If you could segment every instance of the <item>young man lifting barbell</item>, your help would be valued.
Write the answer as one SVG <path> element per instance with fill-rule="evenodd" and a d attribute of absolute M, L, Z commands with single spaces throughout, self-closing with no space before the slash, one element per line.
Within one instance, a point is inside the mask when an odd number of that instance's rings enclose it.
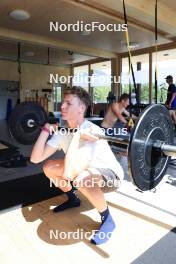
<path fill-rule="evenodd" d="M 108 182 L 114 182 L 116 187 L 123 179 L 124 175 L 122 167 L 116 159 L 107 142 L 93 135 L 94 134 L 102 135 L 103 133 L 102 129 L 96 125 L 84 119 L 84 115 L 87 108 L 90 103 L 90 98 L 88 93 L 83 89 L 79 87 L 74 87 L 71 89 L 66 89 L 64 93 L 64 99 L 61 106 L 61 111 L 62 119 L 66 121 L 68 128 L 78 128 L 78 132 L 73 135 L 69 133 L 62 134 L 60 130 L 48 140 L 50 129 L 50 125 L 46 123 L 43 129 L 33 148 L 31 156 L 31 161 L 34 163 L 38 163 L 44 161 L 58 150 L 63 150 L 66 155 L 64 160 L 48 160 L 43 167 L 45 175 L 51 180 L 57 183 L 58 187 L 67 194 L 68 200 L 64 203 L 54 208 L 55 213 L 60 212 L 66 209 L 80 206 L 80 200 L 72 186 L 74 184 L 77 188 L 92 204 L 96 208 L 100 214 L 102 222 L 99 229 L 92 238 L 90 242 L 97 244 L 101 244 L 106 242 L 115 228 L 115 224 L 110 213 L 106 203 L 103 191 L 101 187 L 104 182 L 108 187 Z M 103 238 L 101 235 L 102 231 L 104 234 Z"/>

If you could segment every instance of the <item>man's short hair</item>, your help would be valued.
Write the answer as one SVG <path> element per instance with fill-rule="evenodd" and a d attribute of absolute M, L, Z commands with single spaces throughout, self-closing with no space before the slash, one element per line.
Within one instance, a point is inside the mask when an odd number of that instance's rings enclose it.
<path fill-rule="evenodd" d="M 124 100 L 125 101 L 129 99 L 129 94 L 125 93 L 124 93 L 120 96 L 119 101 L 120 102 L 122 102 Z"/>
<path fill-rule="evenodd" d="M 88 107 L 91 104 L 91 100 L 89 94 L 86 90 L 79 86 L 73 86 L 72 88 L 68 87 L 68 88 L 64 90 L 64 95 L 71 94 L 77 96 L 84 105 L 86 106 L 86 111 Z"/>

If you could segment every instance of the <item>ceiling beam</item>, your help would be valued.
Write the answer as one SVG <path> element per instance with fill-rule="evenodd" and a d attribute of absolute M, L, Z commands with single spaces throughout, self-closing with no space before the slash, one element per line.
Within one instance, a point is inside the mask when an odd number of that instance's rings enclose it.
<path fill-rule="evenodd" d="M 156 48 L 155 46 L 151 46 L 151 47 L 135 50 L 131 51 L 132 56 L 135 56 L 145 54 L 151 52 L 156 52 Z M 157 50 L 159 51 L 157 52 L 172 49 L 176 49 L 176 42 L 173 42 L 169 43 L 158 45 Z M 117 54 L 122 58 L 124 57 L 128 57 L 128 52 L 125 52 Z"/>
<path fill-rule="evenodd" d="M 175 30 L 176 22 L 176 17 L 175 10 L 168 6 L 166 0 L 166 4 L 161 3 L 163 2 L 158 1 L 158 27 L 162 27 L 162 28 L 165 32 L 167 27 L 168 28 L 167 32 L 170 34 L 176 34 L 176 28 Z M 155 0 L 141 0 L 143 1 L 135 0 L 126 0 L 126 4 L 127 8 L 130 7 L 136 10 L 142 14 L 142 13 L 154 19 L 155 15 Z"/>
<path fill-rule="evenodd" d="M 85 65 L 89 64 L 93 64 L 98 63 L 109 61 L 109 59 L 96 58 L 96 59 L 89 60 L 81 62 L 71 64 L 72 67 L 76 67 Z"/>
<path fill-rule="evenodd" d="M 107 58 L 114 58 L 118 55 L 116 53 L 112 52 L 105 51 L 100 49 L 92 48 L 85 46 L 75 44 L 65 41 L 53 38 L 51 38 L 39 35 L 18 31 L 0 27 L 0 39 L 15 41 L 32 44 L 42 46 L 52 47 L 53 48 L 67 50 L 71 50 L 79 54 L 87 55 L 96 57 Z"/>
<path fill-rule="evenodd" d="M 100 14 L 106 17 L 114 20 L 118 22 L 124 23 L 124 14 L 115 10 L 104 5 L 102 5 L 100 1 L 96 1 L 88 0 L 90 1 L 72 0 L 61 0 L 64 2 L 70 3 L 70 4 L 84 8 L 85 10 L 92 11 L 95 13 Z M 141 29 L 145 31 L 153 32 L 154 34 L 155 30 L 155 27 L 150 24 L 146 23 L 127 14 L 128 18 L 128 24 L 139 29 Z M 151 1 L 151 0 L 127 0 L 125 5 L 137 9 L 135 10 L 139 12 L 145 11 L 145 9 L 148 5 L 149 1 Z M 166 39 L 172 40 L 173 36 L 166 31 L 162 29 L 158 28 L 158 35 Z M 151 17 L 152 12 L 153 14 L 153 22 L 154 20 L 154 13 L 155 15 L 154 8 L 154 3 L 153 6 L 150 2 L 149 8 L 147 8 L 147 15 Z M 164 20 L 163 18 L 163 22 L 166 22 L 165 18 Z M 152 2 L 153 4 L 155 0 L 152 0 Z"/>

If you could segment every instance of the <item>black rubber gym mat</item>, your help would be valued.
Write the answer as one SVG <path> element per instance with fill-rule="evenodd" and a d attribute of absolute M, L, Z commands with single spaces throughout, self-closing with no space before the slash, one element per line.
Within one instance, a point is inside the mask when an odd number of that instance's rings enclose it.
<path fill-rule="evenodd" d="M 0 183 L 0 211 L 8 209 L 9 210 L 16 206 L 20 207 L 21 206 L 33 204 L 33 203 L 48 199 L 57 195 L 62 194 L 62 191 L 55 187 L 50 188 L 49 184 L 50 185 L 49 181 L 44 174 L 36 174 L 38 175 L 34 175 L 22 178 L 12 180 Z"/>

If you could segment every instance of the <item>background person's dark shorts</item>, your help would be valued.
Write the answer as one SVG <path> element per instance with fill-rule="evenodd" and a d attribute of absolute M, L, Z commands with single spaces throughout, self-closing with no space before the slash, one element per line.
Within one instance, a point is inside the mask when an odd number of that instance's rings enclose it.
<path fill-rule="evenodd" d="M 106 186 L 102 187 L 104 193 L 105 192 L 110 192 L 114 191 L 120 187 L 121 183 L 121 181 L 118 176 L 115 172 L 108 168 L 96 168 L 101 174 L 104 181 L 104 185 Z"/>

